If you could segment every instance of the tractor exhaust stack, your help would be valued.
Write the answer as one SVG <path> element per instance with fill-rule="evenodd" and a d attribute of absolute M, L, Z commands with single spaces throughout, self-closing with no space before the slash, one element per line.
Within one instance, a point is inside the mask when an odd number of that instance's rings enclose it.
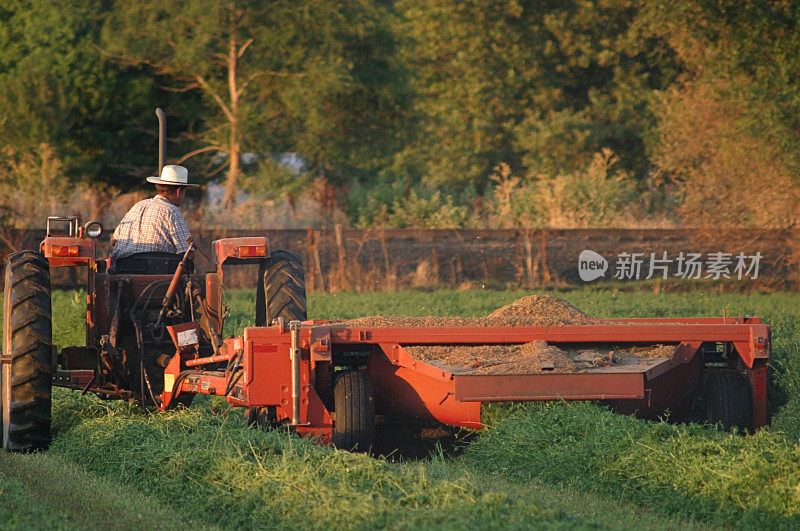
<path fill-rule="evenodd" d="M 161 108 L 156 108 L 156 114 L 158 118 L 159 130 L 158 169 L 157 175 L 160 175 L 165 164 L 166 142 L 166 119 L 165 114 Z"/>

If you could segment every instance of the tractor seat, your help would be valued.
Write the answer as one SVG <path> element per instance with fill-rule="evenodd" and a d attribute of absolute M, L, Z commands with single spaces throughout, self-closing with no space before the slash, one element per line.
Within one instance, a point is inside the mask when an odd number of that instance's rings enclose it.
<path fill-rule="evenodd" d="M 138 253 L 122 258 L 116 260 L 115 269 L 111 274 L 130 274 L 169 275 L 173 274 L 177 268 L 183 256 L 182 254 L 178 254 L 162 252 L 146 252 L 142 253 Z M 194 263 L 190 258 L 185 265 L 185 272 L 189 274 L 194 274 Z"/>

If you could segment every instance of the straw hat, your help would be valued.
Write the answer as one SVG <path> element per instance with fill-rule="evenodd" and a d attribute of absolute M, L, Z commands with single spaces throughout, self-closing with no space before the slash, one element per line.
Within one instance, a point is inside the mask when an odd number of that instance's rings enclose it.
<path fill-rule="evenodd" d="M 154 184 L 160 184 L 182 186 L 193 188 L 199 187 L 200 185 L 188 183 L 188 169 L 179 165 L 165 165 L 162 170 L 160 177 L 153 176 L 146 178 L 147 182 Z"/>

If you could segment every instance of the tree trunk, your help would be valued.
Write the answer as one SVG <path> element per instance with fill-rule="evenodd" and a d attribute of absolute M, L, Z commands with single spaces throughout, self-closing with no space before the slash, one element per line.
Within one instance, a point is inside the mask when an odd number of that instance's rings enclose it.
<path fill-rule="evenodd" d="M 228 71 L 228 84 L 230 103 L 230 130 L 228 154 L 229 158 L 229 165 L 225 185 L 224 205 L 229 207 L 235 204 L 238 194 L 238 179 L 240 172 L 241 142 L 238 107 L 239 92 L 237 88 L 237 64 L 238 60 L 237 43 L 232 36 L 229 42 Z"/>
<path fill-rule="evenodd" d="M 231 124 L 231 132 L 229 144 L 229 166 L 225 182 L 225 193 L 224 202 L 225 206 L 234 206 L 238 193 L 238 178 L 240 171 L 240 143 L 238 137 L 236 124 Z"/>

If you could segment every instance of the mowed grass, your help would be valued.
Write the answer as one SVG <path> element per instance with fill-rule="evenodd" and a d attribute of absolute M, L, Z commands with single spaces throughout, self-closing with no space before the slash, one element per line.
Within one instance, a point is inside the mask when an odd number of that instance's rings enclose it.
<path fill-rule="evenodd" d="M 407 528 L 411 527 L 462 528 L 608 527 L 613 528 L 712 526 L 795 528 L 800 524 L 800 450 L 798 446 L 798 367 L 800 343 L 795 294 L 748 295 L 619 293 L 584 290 L 557 294 L 596 317 L 722 315 L 758 315 L 773 324 L 774 365 L 770 386 L 773 426 L 752 436 L 728 434 L 709 427 L 646 422 L 614 414 L 595 404 L 499 405 L 491 409 L 490 428 L 476 437 L 459 457 L 435 456 L 419 462 L 396 462 L 324 448 L 279 430 L 263 432 L 245 428 L 239 413 L 217 399 L 205 400 L 192 410 L 147 415 L 124 403 L 101 401 L 59 389 L 54 403 L 54 441 L 50 452 L 29 456 L 0 456 L 0 527 L 69 527 L 86 504 L 80 493 L 106 507 L 120 503 L 108 494 L 116 491 L 132 505 L 153 502 L 150 520 L 120 519 L 119 527 L 174 527 L 194 525 L 228 528 L 259 527 Z M 456 291 L 310 295 L 310 318 L 346 318 L 367 315 L 482 315 L 529 292 Z M 76 292 L 54 293 L 54 340 L 61 346 L 81 344 L 84 296 Z M 252 322 L 253 292 L 235 291 L 227 294 L 231 312 L 225 332 L 234 333 Z M 51 482 L 32 482 L 29 471 L 36 469 Z M 65 502 L 52 494 L 61 488 L 74 493 Z M 177 512 L 165 523 L 160 510 L 167 507 Z M 106 521 L 102 509 L 90 518 Z"/>

